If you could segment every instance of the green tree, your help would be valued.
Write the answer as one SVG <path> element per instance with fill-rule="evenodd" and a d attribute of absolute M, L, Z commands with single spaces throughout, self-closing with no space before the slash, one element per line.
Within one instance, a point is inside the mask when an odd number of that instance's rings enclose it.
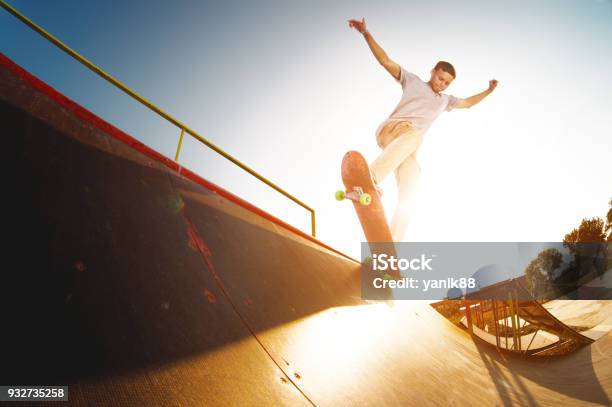
<path fill-rule="evenodd" d="M 601 274 L 609 267 L 609 244 L 612 240 L 612 199 L 609 203 L 610 207 L 607 213 L 607 217 L 606 221 L 598 217 L 590 219 L 584 218 L 578 228 L 573 229 L 570 233 L 566 234 L 563 240 L 564 246 L 568 247 L 574 258 L 570 267 L 567 271 L 571 271 L 573 275 L 571 278 L 577 279 L 588 273 L 594 268 Z"/>
<path fill-rule="evenodd" d="M 553 286 L 552 284 L 554 271 L 559 268 L 562 263 L 562 254 L 557 249 L 549 248 L 539 253 L 537 258 L 530 262 L 525 271 L 528 289 L 535 298 L 542 299 L 550 298 L 553 294 Z"/>
<path fill-rule="evenodd" d="M 578 228 L 573 229 L 570 233 L 566 234 L 563 240 L 565 246 L 569 248 L 573 252 L 579 245 L 579 243 L 597 243 L 606 241 L 606 226 L 604 224 L 604 220 L 596 216 L 595 218 L 589 219 L 584 218 Z"/>

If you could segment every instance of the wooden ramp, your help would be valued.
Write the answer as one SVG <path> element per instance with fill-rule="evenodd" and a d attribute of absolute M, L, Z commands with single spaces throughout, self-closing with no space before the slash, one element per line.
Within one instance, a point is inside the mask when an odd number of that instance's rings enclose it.
<path fill-rule="evenodd" d="M 537 362 L 508 356 L 478 342 L 423 302 L 365 302 L 360 299 L 359 264 L 177 165 L 61 95 L 0 55 L 0 114 L 8 161 L 5 194 L 11 206 L 9 227 L 4 229 L 10 243 L 2 276 L 3 345 L 0 349 L 0 383 L 4 385 L 69 385 L 70 405 L 147 406 L 280 405 L 357 406 L 462 405 L 610 405 L 612 393 L 612 336 L 608 335 L 568 356 Z"/>

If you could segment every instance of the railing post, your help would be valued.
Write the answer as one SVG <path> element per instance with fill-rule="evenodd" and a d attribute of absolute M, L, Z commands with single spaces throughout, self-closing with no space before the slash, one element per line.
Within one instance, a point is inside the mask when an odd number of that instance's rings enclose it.
<path fill-rule="evenodd" d="M 316 237 L 316 228 L 315 215 L 315 211 L 313 210 L 311 210 L 311 231 L 312 237 Z"/>
<path fill-rule="evenodd" d="M 181 128 L 181 132 L 179 141 L 176 152 L 175 157 L 175 161 L 179 162 L 178 161 L 180 152 L 184 136 L 185 130 L 184 128 Z"/>

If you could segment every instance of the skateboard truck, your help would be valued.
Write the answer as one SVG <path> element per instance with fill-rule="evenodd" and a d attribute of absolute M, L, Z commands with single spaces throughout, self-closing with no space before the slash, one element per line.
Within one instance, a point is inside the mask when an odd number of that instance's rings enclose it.
<path fill-rule="evenodd" d="M 352 192 L 346 192 L 342 190 L 338 190 L 335 195 L 336 199 L 340 201 L 347 199 L 357 202 L 364 206 L 368 206 L 372 202 L 372 198 L 370 194 L 364 192 L 362 187 L 354 187 Z"/>

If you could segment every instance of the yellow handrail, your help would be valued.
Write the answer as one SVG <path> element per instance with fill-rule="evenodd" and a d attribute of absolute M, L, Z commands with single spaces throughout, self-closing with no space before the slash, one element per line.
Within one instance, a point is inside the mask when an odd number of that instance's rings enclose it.
<path fill-rule="evenodd" d="M 107 81 L 111 83 L 118 88 L 165 119 L 181 129 L 181 134 L 175 158 L 177 162 L 185 132 L 242 169 L 301 206 L 311 213 L 311 233 L 314 238 L 316 234 L 315 211 L 310 207 L 301 201 L 232 156 L 201 136 L 196 132 L 168 114 L 135 92 L 82 56 L 22 14 L 4 0 L 0 0 L 0 5 L 10 13 L 65 52 Z"/>

